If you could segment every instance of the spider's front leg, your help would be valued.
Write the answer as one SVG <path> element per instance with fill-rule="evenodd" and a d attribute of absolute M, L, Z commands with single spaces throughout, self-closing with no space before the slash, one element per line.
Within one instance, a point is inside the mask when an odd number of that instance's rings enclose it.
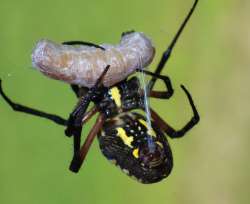
<path fill-rule="evenodd" d="M 167 49 L 163 52 L 161 59 L 154 73 L 156 74 L 160 74 L 162 70 L 168 61 L 175 46 L 175 45 L 187 23 L 192 15 L 197 5 L 198 1 L 199 0 L 195 0 L 193 4 L 193 5 L 183 21 L 174 37 L 171 42 Z M 158 78 L 154 76 L 150 81 L 149 84 L 149 89 L 152 90 L 155 83 L 157 79 Z"/>
<path fill-rule="evenodd" d="M 104 77 L 108 70 L 110 66 L 108 65 L 103 72 L 93 87 L 89 89 L 87 93 L 83 96 L 80 99 L 77 105 L 69 117 L 66 130 L 65 129 L 65 133 L 68 137 L 73 136 L 74 146 L 74 154 L 73 159 L 70 166 L 70 170 L 77 172 L 80 167 L 83 160 L 82 157 L 83 157 L 80 151 L 81 137 L 82 127 L 83 123 L 91 117 L 97 112 L 97 108 L 94 108 L 86 114 L 85 114 L 89 105 L 91 101 L 97 98 L 98 98 L 99 90 L 101 88 Z"/>
<path fill-rule="evenodd" d="M 79 98 L 83 96 L 87 93 L 89 89 L 86 87 L 79 86 L 77 85 L 71 84 L 71 88 L 72 90 L 75 94 L 77 98 Z"/>
<path fill-rule="evenodd" d="M 48 113 L 32 108 L 14 102 L 7 96 L 3 90 L 2 86 L 2 82 L 0 78 L 0 94 L 10 107 L 15 111 L 21 112 L 35 116 L 42 117 L 40 118 L 45 118 L 56 123 L 57 124 L 65 126 L 67 125 L 67 120 L 57 115 Z"/>
<path fill-rule="evenodd" d="M 98 48 L 105 51 L 105 48 L 101 46 L 91 42 L 79 41 L 68 41 L 61 43 L 64 45 L 81 45 L 93 47 Z"/>
<path fill-rule="evenodd" d="M 97 118 L 95 125 L 93 126 L 88 135 L 83 145 L 79 151 L 79 154 L 75 155 L 70 165 L 70 167 L 69 169 L 73 172 L 77 173 L 79 170 L 85 158 L 92 143 L 97 134 L 100 130 L 102 127 L 104 123 L 105 119 L 104 115 L 100 114 Z"/>
<path fill-rule="evenodd" d="M 166 91 L 153 91 L 151 85 L 150 87 L 150 82 L 147 86 L 148 95 L 151 97 L 165 99 L 169 99 L 173 94 L 174 90 L 173 90 L 171 82 L 169 77 L 167 76 L 156 74 L 152 72 L 144 70 L 139 69 L 135 70 L 138 72 L 142 72 L 148 75 L 155 77 L 157 79 L 162 79 L 166 87 Z"/>
<path fill-rule="evenodd" d="M 70 115 L 68 121 L 67 127 L 65 131 L 65 134 L 70 137 L 70 136 L 74 135 L 74 136 L 78 135 L 82 128 L 82 119 L 90 103 L 90 95 L 88 92 L 85 96 L 81 97 L 76 107 L 72 113 Z"/>
<path fill-rule="evenodd" d="M 68 121 L 67 127 L 65 131 L 65 134 L 70 137 L 71 136 L 76 134 L 77 135 L 79 134 L 79 130 L 81 133 L 82 120 L 87 109 L 89 105 L 93 98 L 97 97 L 97 93 L 101 86 L 105 75 L 107 72 L 110 66 L 109 64 L 104 70 L 100 77 L 98 79 L 93 87 L 89 89 L 87 93 L 79 99 L 79 101 L 77 105 L 73 111 L 70 115 Z"/>

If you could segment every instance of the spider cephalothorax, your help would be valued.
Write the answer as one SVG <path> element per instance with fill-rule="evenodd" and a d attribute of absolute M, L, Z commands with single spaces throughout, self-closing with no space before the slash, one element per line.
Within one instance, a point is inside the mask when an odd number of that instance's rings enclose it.
<path fill-rule="evenodd" d="M 104 91 L 102 96 L 100 100 L 96 102 L 96 104 L 99 110 L 108 118 L 109 118 L 121 112 L 127 111 L 140 107 L 142 108 L 144 105 L 144 99 L 143 95 L 140 94 L 140 85 L 139 80 L 135 77 L 131 78 L 133 79 L 119 83 L 115 86 L 110 88 L 107 88 L 103 87 Z"/>
<path fill-rule="evenodd" d="M 164 121 L 152 108 L 148 107 L 151 117 L 148 122 L 144 115 L 145 107 L 143 91 L 147 92 L 149 97 L 161 99 L 169 99 L 173 94 L 173 89 L 169 77 L 160 74 L 168 60 L 177 40 L 197 5 L 198 0 L 195 0 L 194 4 L 168 48 L 164 53 L 154 73 L 142 69 L 148 64 L 152 57 L 154 49 L 150 49 L 145 53 L 151 53 L 149 57 L 144 54 L 142 58 L 136 54 L 143 54 L 145 50 L 140 50 L 140 44 L 135 43 L 136 51 L 132 57 L 135 63 L 131 72 L 130 65 L 126 63 L 122 67 L 125 71 L 123 75 L 119 76 L 119 70 L 112 68 L 112 64 L 105 64 L 106 60 L 117 59 L 117 51 L 124 48 L 126 52 L 135 45 L 129 43 L 129 48 L 113 46 L 116 56 L 109 56 L 112 52 L 107 49 L 111 46 L 104 47 L 90 43 L 78 41 L 72 41 L 63 43 L 73 47 L 57 46 L 52 43 L 51 46 L 55 46 L 56 52 L 63 50 L 57 57 L 64 59 L 58 63 L 58 58 L 54 59 L 54 53 L 44 58 L 36 58 L 45 56 L 33 54 L 33 62 L 48 75 L 54 78 L 69 82 L 79 101 L 67 120 L 59 116 L 47 113 L 12 102 L 3 91 L 0 79 L 0 93 L 5 101 L 15 110 L 49 119 L 60 125 L 66 126 L 65 134 L 69 137 L 73 136 L 74 146 L 73 158 L 69 169 L 74 172 L 78 172 L 96 135 L 98 136 L 100 148 L 105 157 L 113 163 L 120 167 L 125 173 L 143 183 L 153 183 L 161 180 L 169 175 L 173 166 L 173 162 L 172 153 L 166 137 L 175 138 L 181 137 L 198 123 L 199 116 L 191 96 L 187 89 L 182 84 L 181 86 L 189 101 L 193 114 L 192 118 L 180 130 L 176 130 Z M 99 73 L 92 73 L 91 77 L 86 77 L 81 75 L 77 76 L 82 71 L 87 72 L 84 67 L 78 67 L 81 62 L 76 60 L 84 52 L 89 58 L 97 60 L 95 61 L 88 61 L 90 67 L 96 65 Z M 99 113 L 96 122 L 87 136 L 83 145 L 81 147 L 81 137 L 82 127 L 95 113 Z M 134 77 L 128 79 L 127 76 L 136 71 L 143 72 L 152 77 L 147 85 L 144 91 L 141 87 L 138 78 Z M 165 85 L 165 90 L 161 91 L 157 91 L 153 90 L 156 80 L 162 80 Z M 122 34 L 124 40 L 128 35 L 133 36 L 133 30 Z M 69 67 L 63 67 L 71 63 L 73 58 L 77 63 Z M 70 55 L 64 56 L 66 48 L 70 51 Z M 129 62 L 130 58 L 123 53 L 121 56 L 126 58 Z M 88 108 L 91 102 L 95 105 L 89 110 Z M 98 56 L 105 56 L 104 60 L 96 58 Z M 100 61 L 106 67 L 98 67 Z M 81 47 L 76 49 L 72 45 L 77 45 Z M 61 68 L 60 62 L 64 62 Z M 90 50 L 86 46 L 92 47 Z M 115 62 L 113 66 L 118 65 Z M 73 52 L 74 56 L 70 56 Z M 88 60 L 85 56 L 84 60 Z"/>

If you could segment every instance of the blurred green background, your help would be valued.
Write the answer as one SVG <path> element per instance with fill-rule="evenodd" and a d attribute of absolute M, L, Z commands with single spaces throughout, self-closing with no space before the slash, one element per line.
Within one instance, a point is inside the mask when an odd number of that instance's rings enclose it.
<path fill-rule="evenodd" d="M 49 121 L 13 112 L 0 97 L 0 204 L 26 203 L 46 204 L 62 203 L 89 203 L 93 204 L 128 203 L 167 203 L 175 204 L 179 203 L 206 204 L 217 203 L 224 204 L 237 204 L 250 203 L 250 167 L 249 152 L 250 112 L 249 108 L 250 96 L 249 86 L 250 72 L 250 2 L 246 0 L 200 0 L 198 7 L 180 39 L 164 73 L 171 77 L 175 91 L 174 97 L 168 101 L 152 100 L 151 105 L 174 127 L 181 127 L 191 116 L 190 108 L 184 95 L 179 86 L 183 82 L 191 92 L 201 115 L 201 122 L 184 138 L 170 141 L 174 156 L 174 170 L 168 178 L 157 184 L 143 185 L 129 178 L 105 159 L 100 152 L 97 141 L 92 146 L 85 163 L 79 174 L 76 175 L 67 170 L 72 154 L 72 140 L 65 137 L 63 128 Z M 0 74 L 4 88 L 9 96 L 20 103 L 58 114 L 66 117 L 72 109 L 76 100 L 68 85 L 45 77 L 37 71 L 31 68 L 31 51 L 37 40 L 46 38 L 59 42 L 70 40 L 82 40 L 100 43 L 118 43 L 121 32 L 133 29 L 144 32 L 153 40 L 157 51 L 155 59 L 150 67 L 153 71 L 162 53 L 167 46 L 193 2 L 177 0 L 136 1 L 130 0 L 125 1 L 111 0 L 102 1 L 90 0 L 53 1 L 49 0 L 38 1 L 26 0 L 0 0 Z M 89 131 L 94 121 L 91 121 L 84 129 L 84 136 Z"/>

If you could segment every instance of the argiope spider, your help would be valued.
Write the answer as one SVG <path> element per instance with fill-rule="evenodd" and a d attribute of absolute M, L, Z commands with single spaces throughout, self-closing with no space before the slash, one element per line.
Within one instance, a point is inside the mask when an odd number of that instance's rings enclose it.
<path fill-rule="evenodd" d="M 98 79 L 93 87 L 89 88 L 71 85 L 72 88 L 79 100 L 74 110 L 70 115 L 68 120 L 56 115 L 47 113 L 15 103 L 5 94 L 0 83 L 0 93 L 4 99 L 14 110 L 30 114 L 48 119 L 60 125 L 66 126 L 65 134 L 70 137 L 73 136 L 74 146 L 74 155 L 69 169 L 74 172 L 78 172 L 96 135 L 97 134 L 101 150 L 106 158 L 113 162 L 121 168 L 125 173 L 143 183 L 153 183 L 161 180 L 169 175 L 173 166 L 173 162 L 171 150 L 167 140 L 165 134 L 172 138 L 177 138 L 181 137 L 195 125 L 199 120 L 199 116 L 191 96 L 187 89 L 182 84 L 181 86 L 187 97 L 191 106 L 193 113 L 191 120 L 186 123 L 180 130 L 176 130 L 168 124 L 150 107 L 152 128 L 146 124 L 146 118 L 141 114 L 133 110 L 138 109 L 145 110 L 144 103 L 144 97 L 137 77 L 126 79 L 110 87 L 103 86 L 103 79 L 108 71 L 110 66 L 108 64 L 103 73 Z M 173 92 L 172 86 L 169 77 L 160 74 L 167 62 L 178 38 L 192 14 L 197 4 L 198 0 L 196 0 L 167 50 L 164 52 L 159 64 L 154 73 L 143 70 L 136 70 L 152 77 L 147 86 L 148 95 L 153 98 L 168 99 L 172 96 Z M 90 131 L 81 148 L 81 136 L 82 126 L 93 116 L 99 112 L 96 122 Z M 162 80 L 166 86 L 166 90 L 162 91 L 154 91 L 153 88 L 157 79 Z M 64 44 L 81 44 L 98 47 L 97 45 L 90 43 L 71 41 Z M 92 101 L 95 105 L 87 112 L 88 106 Z M 152 145 L 148 145 L 148 138 L 151 138 Z M 131 35 L 130 31 L 122 35 Z"/>

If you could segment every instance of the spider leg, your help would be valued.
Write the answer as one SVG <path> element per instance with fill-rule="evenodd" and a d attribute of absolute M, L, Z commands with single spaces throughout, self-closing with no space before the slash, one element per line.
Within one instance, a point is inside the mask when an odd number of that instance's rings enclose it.
<path fill-rule="evenodd" d="M 101 46 L 90 42 L 78 41 L 65 41 L 67 42 L 63 42 L 62 44 L 67 45 L 83 45 L 93 47 L 99 48 L 100 49 L 105 50 L 105 48 Z"/>
<path fill-rule="evenodd" d="M 56 123 L 57 124 L 65 126 L 67 125 L 67 120 L 59 116 L 52 114 L 47 113 L 36 109 L 30 108 L 26 106 L 16 103 L 15 103 L 8 97 L 7 96 L 4 92 L 2 88 L 2 82 L 0 78 L 0 96 L 1 94 L 3 98 L 14 111 L 17 111 L 29 114 L 40 117 L 48 119 Z"/>
<path fill-rule="evenodd" d="M 95 96 L 96 92 L 102 85 L 102 81 L 110 66 L 111 65 L 108 65 L 103 72 L 96 82 L 93 88 L 89 89 L 87 93 L 83 96 L 80 99 L 78 104 L 71 114 L 68 120 L 68 124 L 65 133 L 69 137 L 73 135 L 74 137 L 74 154 L 72 162 L 72 165 L 70 165 L 70 169 L 72 169 L 72 171 L 77 172 L 80 167 L 82 162 L 84 158 L 82 160 L 81 152 L 79 152 L 80 148 L 81 137 L 82 125 L 97 112 L 97 108 L 94 108 L 86 114 L 85 113 L 90 103 L 93 96 Z M 90 135 L 92 131 L 96 131 L 95 127 L 90 133 L 86 140 L 85 144 L 83 145 L 87 145 L 86 142 L 89 141 L 88 138 L 94 137 Z M 89 145 L 89 147 L 92 142 L 92 140 Z"/>
<path fill-rule="evenodd" d="M 73 149 L 74 153 L 73 151 L 73 157 L 72 161 L 75 161 L 80 160 L 79 154 L 80 150 L 81 138 L 82 126 L 98 111 L 96 107 L 94 106 L 92 109 L 85 114 L 82 120 L 82 125 L 79 127 L 74 131 L 73 143 L 74 151 Z"/>
<path fill-rule="evenodd" d="M 193 13 L 193 12 L 195 9 L 198 2 L 198 0 L 195 0 L 193 5 L 186 17 L 182 23 L 180 27 L 177 32 L 172 41 L 168 47 L 164 52 L 160 61 L 155 71 L 156 74 L 160 74 L 162 70 L 166 64 L 168 60 L 170 57 L 172 51 L 178 39 L 186 25 Z M 152 89 L 155 84 L 157 78 L 155 77 L 153 77 L 149 83 L 150 90 L 152 90 Z"/>
<path fill-rule="evenodd" d="M 74 130 L 73 145 L 73 160 L 78 160 L 79 158 L 79 154 L 81 142 L 81 138 L 82 126 L 78 127 L 78 128 Z"/>
<path fill-rule="evenodd" d="M 80 89 L 78 85 L 71 84 L 71 88 L 72 90 L 75 94 L 78 99 L 79 97 L 79 89 Z"/>
<path fill-rule="evenodd" d="M 88 92 L 88 88 L 86 87 L 79 87 L 78 85 L 72 84 L 71 83 L 71 88 L 72 90 L 75 94 L 77 98 L 79 98 L 83 96 Z"/>
<path fill-rule="evenodd" d="M 70 136 L 69 137 L 73 135 L 77 137 L 79 137 L 76 135 L 79 135 L 81 131 L 81 124 L 82 118 L 84 115 L 90 103 L 90 95 L 88 92 L 86 95 L 81 98 L 80 99 L 78 103 L 78 104 L 74 110 L 70 115 L 68 120 L 68 124 L 66 129 L 65 132 L 66 136 Z"/>
<path fill-rule="evenodd" d="M 156 91 L 150 90 L 148 94 L 151 97 L 165 99 L 169 99 L 173 94 L 173 90 L 171 82 L 168 76 L 160 75 L 161 74 L 156 74 L 152 72 L 144 70 L 139 69 L 135 70 L 138 72 L 142 72 L 146 74 L 157 78 L 158 79 L 164 80 L 163 81 L 166 87 L 166 91 Z M 149 90 L 149 88 L 147 85 L 147 90 Z"/>
<path fill-rule="evenodd" d="M 66 136 L 78 135 L 81 130 L 82 123 L 82 119 L 90 103 L 93 96 L 95 96 L 95 92 L 99 89 L 102 84 L 103 79 L 108 70 L 110 66 L 111 65 L 108 65 L 103 72 L 93 87 L 94 88 L 89 89 L 89 90 L 85 95 L 80 98 L 78 104 L 70 115 L 68 121 L 67 127 L 65 131 Z"/>
<path fill-rule="evenodd" d="M 198 123 L 200 118 L 198 113 L 191 96 L 187 89 L 182 85 L 181 86 L 187 96 L 193 112 L 193 116 L 190 121 L 188 121 L 184 127 L 179 130 L 176 130 L 166 123 L 153 109 L 150 109 L 152 118 L 154 119 L 156 123 L 160 126 L 160 128 L 164 130 L 168 136 L 169 135 L 172 138 L 178 138 L 184 136 L 186 132 L 187 132 L 191 129 Z"/>
<path fill-rule="evenodd" d="M 122 38 L 123 36 L 136 32 L 133 30 L 128 30 L 130 31 L 126 31 L 121 34 Z"/>
<path fill-rule="evenodd" d="M 73 172 L 77 173 L 79 170 L 85 158 L 92 143 L 98 132 L 99 132 L 103 125 L 105 121 L 104 115 L 100 114 L 97 119 L 95 124 L 92 128 L 87 137 L 83 145 L 80 150 L 79 155 L 78 155 L 75 157 L 73 159 L 70 165 L 69 169 Z"/>
<path fill-rule="evenodd" d="M 73 84 L 71 84 L 71 88 L 72 90 L 75 94 L 77 98 L 79 98 L 85 95 L 87 94 L 85 93 L 87 93 L 89 89 L 86 87 L 81 86 Z"/>

